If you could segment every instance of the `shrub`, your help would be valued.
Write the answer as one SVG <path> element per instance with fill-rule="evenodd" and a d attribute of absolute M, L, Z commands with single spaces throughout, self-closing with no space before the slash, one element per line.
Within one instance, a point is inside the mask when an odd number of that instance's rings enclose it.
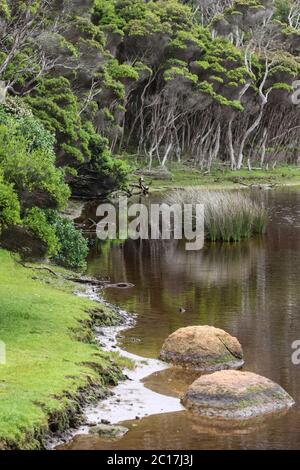
<path fill-rule="evenodd" d="M 89 148 L 91 153 L 90 168 L 97 173 L 99 179 L 102 183 L 103 187 L 111 191 L 119 189 L 123 189 L 127 185 L 130 172 L 130 169 L 126 162 L 122 161 L 123 160 L 113 158 L 108 146 L 108 140 L 102 136 L 96 133 L 91 123 L 87 123 L 85 126 L 86 131 L 88 132 L 90 137 L 89 144 Z"/>
<path fill-rule="evenodd" d="M 31 107 L 35 116 L 41 120 L 43 124 L 51 133 L 55 134 L 57 142 L 57 150 L 64 153 L 68 158 L 70 165 L 76 163 L 82 163 L 85 159 L 90 157 L 88 146 L 88 137 L 82 127 L 82 122 L 79 113 L 79 108 L 78 101 L 75 95 L 72 91 L 70 81 L 63 77 L 45 77 L 39 80 L 38 85 L 32 94 L 27 97 L 27 102 Z"/>
<path fill-rule="evenodd" d="M 255 234 L 262 234 L 266 228 L 267 220 L 267 211 L 263 206 L 251 199 L 249 195 L 243 194 L 239 192 L 198 190 L 197 187 L 181 191 L 176 191 L 169 196 L 168 202 L 172 204 L 194 204 L 204 204 L 204 213 L 205 237 L 211 241 L 239 241 L 245 238 L 249 238 Z"/>
<path fill-rule="evenodd" d="M 59 252 L 60 246 L 58 239 L 56 235 L 56 231 L 55 227 L 51 225 L 48 221 L 46 213 L 42 210 L 36 207 L 34 207 L 28 211 L 23 221 L 23 225 L 29 228 L 36 235 L 46 244 L 48 248 L 48 252 L 49 256 L 55 256 Z"/>
<path fill-rule="evenodd" d="M 86 269 L 86 258 L 88 254 L 88 247 L 87 242 L 80 231 L 76 229 L 72 221 L 59 215 L 55 210 L 42 210 L 35 207 L 27 212 L 22 224 L 31 230 L 47 245 L 49 257 L 58 263 L 66 267 L 74 269 Z"/>
<path fill-rule="evenodd" d="M 64 167 L 72 167 L 78 170 L 79 175 L 78 179 L 80 185 L 80 179 L 85 172 L 94 171 L 98 173 L 99 185 L 110 191 L 116 190 L 123 186 L 127 177 L 128 169 L 125 172 L 125 166 L 115 162 L 109 150 L 108 141 L 96 132 L 94 125 L 91 121 L 86 121 L 80 116 L 78 100 L 72 90 L 70 82 L 67 79 L 60 77 L 54 78 L 43 78 L 33 94 L 26 99 L 32 108 L 34 115 L 40 119 L 48 131 L 50 135 L 54 134 L 56 139 L 57 165 Z M 121 69 L 121 73 L 125 71 Z"/>
<path fill-rule="evenodd" d="M 47 211 L 48 222 L 54 227 L 56 235 L 59 245 L 59 249 L 57 253 L 54 257 L 54 260 L 66 267 L 76 269 L 86 269 L 86 260 L 88 253 L 88 245 L 86 240 L 80 231 L 76 229 L 73 222 L 69 219 L 60 216 L 54 211 Z"/>
<path fill-rule="evenodd" d="M 22 117 L 17 123 L 17 133 L 25 138 L 30 144 L 29 149 L 37 149 L 49 152 L 49 154 L 54 155 L 55 137 L 51 132 L 47 130 L 39 120 L 33 117 Z"/>
<path fill-rule="evenodd" d="M 0 165 L 6 182 L 13 184 L 17 192 L 20 193 L 25 190 L 31 191 L 38 190 L 42 190 L 48 192 L 56 202 L 58 207 L 64 207 L 70 195 L 69 187 L 64 183 L 64 175 L 62 170 L 55 167 L 55 158 L 54 153 L 50 152 L 49 149 L 35 148 L 29 149 L 32 140 L 18 134 L 16 127 L 12 125 L 8 126 L 4 125 L 0 125 L 0 139 L 1 143 L 0 150 Z"/>
<path fill-rule="evenodd" d="M 0 105 L 0 124 L 4 124 L 8 127 L 13 129 L 15 133 L 18 137 L 23 137 L 28 143 L 28 150 L 37 149 L 49 152 L 52 156 L 54 154 L 55 138 L 54 134 L 47 130 L 42 123 L 42 122 L 33 116 L 29 110 L 27 114 L 20 114 L 17 110 L 6 105 Z"/>
<path fill-rule="evenodd" d="M 18 224 L 20 221 L 20 205 L 16 194 L 13 189 L 12 185 L 4 183 L 3 176 L 0 171 L 0 234 L 2 229 L 2 228 L 11 225 Z"/>

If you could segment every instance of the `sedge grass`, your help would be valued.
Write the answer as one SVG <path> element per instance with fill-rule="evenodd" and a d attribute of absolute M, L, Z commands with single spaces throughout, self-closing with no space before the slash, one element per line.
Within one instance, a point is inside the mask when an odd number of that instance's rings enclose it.
<path fill-rule="evenodd" d="M 188 204 L 204 204 L 204 217 L 205 235 L 206 239 L 214 242 L 216 241 L 235 242 L 250 238 L 256 234 L 262 234 L 266 228 L 268 217 L 267 211 L 263 205 L 255 201 L 253 201 L 249 194 L 239 192 L 225 191 L 216 191 L 204 190 L 197 188 L 189 188 L 185 190 L 175 190 L 167 199 L 168 204 L 177 204 L 181 205 Z"/>

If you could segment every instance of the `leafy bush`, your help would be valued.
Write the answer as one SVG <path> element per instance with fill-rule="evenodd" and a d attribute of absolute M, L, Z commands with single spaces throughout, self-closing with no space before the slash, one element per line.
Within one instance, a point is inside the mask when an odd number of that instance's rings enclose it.
<path fill-rule="evenodd" d="M 80 117 L 78 100 L 72 90 L 70 82 L 66 78 L 59 77 L 55 78 L 45 78 L 41 80 L 35 91 L 27 100 L 33 110 L 34 115 L 40 119 L 49 132 L 55 134 L 56 142 L 57 163 L 63 167 L 72 167 L 78 170 L 79 174 L 79 179 L 85 171 L 91 170 L 98 173 L 99 185 L 110 190 L 114 190 L 118 189 L 124 185 L 126 181 L 128 170 L 124 164 L 115 163 L 109 150 L 108 141 L 96 132 L 94 125 L 91 121 L 85 121 Z M 128 70 L 119 66 L 118 72 L 129 73 Z M 128 67 L 129 71 L 133 73 L 133 69 Z"/>
<path fill-rule="evenodd" d="M 46 151 L 53 155 L 54 154 L 55 138 L 54 134 L 45 128 L 41 121 L 33 116 L 30 110 L 26 113 L 19 115 L 17 110 L 19 107 L 18 103 L 14 103 L 16 107 L 12 107 L 7 105 L 0 105 L 0 124 L 4 124 L 8 127 L 13 127 L 17 136 L 22 137 L 27 140 L 29 146 L 28 150 L 37 149 Z"/>
<path fill-rule="evenodd" d="M 46 208 L 53 206 L 58 209 L 65 206 L 70 195 L 69 187 L 64 181 L 64 171 L 56 167 L 55 163 L 56 159 L 54 148 L 55 144 L 55 138 L 51 130 L 45 128 L 41 121 L 29 112 L 15 113 L 14 108 L 0 105 L 0 230 L 5 226 L 21 223 L 35 233 L 48 247 L 48 255 L 56 261 L 70 268 L 85 268 L 88 251 L 87 242 L 71 221 L 58 216 L 56 209 L 50 211 Z M 80 135 L 82 135 L 87 157 L 92 169 L 97 172 L 104 187 L 110 188 L 116 186 L 120 187 L 127 178 L 128 168 L 124 163 L 113 160 L 108 148 L 108 141 L 96 133 L 92 123 L 87 122 L 80 128 Z M 30 205 L 26 205 L 29 192 L 32 196 Z"/>
<path fill-rule="evenodd" d="M 76 229 L 73 222 L 69 219 L 60 216 L 54 211 L 48 211 L 47 213 L 48 221 L 55 230 L 56 235 L 59 245 L 58 253 L 54 257 L 55 261 L 67 267 L 76 269 L 80 268 L 82 269 L 86 268 L 86 260 L 88 253 L 88 245 L 86 240 L 80 231 Z"/>
<path fill-rule="evenodd" d="M 46 213 L 42 210 L 36 207 L 34 207 L 28 211 L 23 221 L 23 225 L 29 228 L 36 235 L 46 244 L 48 248 L 48 252 L 49 256 L 55 256 L 59 252 L 60 246 L 58 239 L 56 235 L 56 231 L 55 227 L 51 225 L 48 221 Z"/>
<path fill-rule="evenodd" d="M 36 207 L 26 212 L 26 216 L 23 220 L 23 225 L 27 227 L 35 233 L 48 247 L 48 255 L 56 262 L 66 267 L 74 269 L 86 269 L 86 258 L 88 254 L 88 247 L 87 242 L 80 231 L 76 229 L 72 221 L 59 215 L 55 210 L 42 210 Z"/>
<path fill-rule="evenodd" d="M 3 227 L 20 223 L 20 206 L 18 198 L 16 194 L 13 189 L 12 185 L 5 183 L 3 179 L 3 176 L 0 171 L 0 234 Z"/>
<path fill-rule="evenodd" d="M 7 182 L 12 183 L 19 194 L 25 190 L 31 191 L 38 190 L 46 191 L 52 197 L 59 207 L 64 207 L 70 195 L 70 191 L 64 180 L 64 175 L 62 170 L 55 167 L 55 157 L 53 152 L 47 147 L 43 149 L 42 147 L 36 148 L 32 144 L 32 139 L 20 135 L 18 131 L 18 127 L 13 125 L 8 126 L 4 125 L 0 125 L 0 138 L 1 142 L 0 151 L 0 166 L 2 169 L 4 177 Z M 28 149 L 31 145 L 31 150 Z"/>
<path fill-rule="evenodd" d="M 46 151 L 50 154 L 54 155 L 55 137 L 52 133 L 47 130 L 39 120 L 33 117 L 22 117 L 17 123 L 17 129 L 18 135 L 22 135 L 30 144 L 30 149 L 37 149 L 41 150 Z"/>
<path fill-rule="evenodd" d="M 91 159 L 90 163 L 91 169 L 97 172 L 99 178 L 103 183 L 104 187 L 107 184 L 112 190 L 122 188 L 127 185 L 130 170 L 129 166 L 124 161 L 113 158 L 108 148 L 108 143 L 107 139 L 96 133 L 91 124 L 87 123 L 85 127 L 90 134 L 90 139 L 89 146 L 91 154 Z"/>
<path fill-rule="evenodd" d="M 63 77 L 48 77 L 40 80 L 38 85 L 33 93 L 27 98 L 27 102 L 31 107 L 35 116 L 41 120 L 46 128 L 57 137 L 57 149 L 64 152 L 68 156 L 70 161 L 70 165 L 75 162 L 83 162 L 85 158 L 89 158 L 88 137 L 82 128 L 82 124 L 79 112 L 79 108 L 77 99 L 71 88 L 71 85 L 68 79 Z"/>
<path fill-rule="evenodd" d="M 53 224 L 49 221 L 46 209 L 47 201 L 54 202 L 54 207 L 61 208 L 65 206 L 70 195 L 69 187 L 64 181 L 64 172 L 55 166 L 55 156 L 54 149 L 55 139 L 52 133 L 46 129 L 38 119 L 27 113 L 15 114 L 5 106 L 0 106 L 0 229 L 5 226 L 21 223 L 38 236 L 48 246 L 48 255 L 52 258 L 56 256 L 67 265 L 74 267 L 83 266 L 86 255 L 86 246 L 83 242 L 80 233 L 73 234 L 71 228 L 75 231 L 74 225 L 70 228 L 66 237 L 64 238 L 62 227 L 57 223 Z M 25 203 L 28 192 L 35 195 L 32 200 L 33 207 L 28 210 Z M 64 243 L 71 241 L 72 245 L 68 248 L 74 249 L 75 255 L 70 252 Z M 64 224 L 62 219 L 57 219 L 63 227 L 68 226 L 69 222 Z M 41 192 L 47 195 L 41 203 Z M 24 218 L 19 217 L 21 211 Z"/>

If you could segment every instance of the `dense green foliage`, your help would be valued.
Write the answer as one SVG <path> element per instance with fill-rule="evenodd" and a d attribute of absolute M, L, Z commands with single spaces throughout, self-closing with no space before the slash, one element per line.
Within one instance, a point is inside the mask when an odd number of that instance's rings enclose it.
<path fill-rule="evenodd" d="M 56 234 L 55 228 L 49 224 L 47 218 L 46 213 L 42 210 L 36 207 L 35 207 L 26 212 L 26 215 L 22 223 L 27 227 L 45 243 L 48 247 L 48 251 L 49 255 L 53 256 L 57 255 L 60 248 Z"/>
<path fill-rule="evenodd" d="M 48 248 L 48 254 L 62 264 L 74 268 L 85 267 L 85 259 L 87 255 L 87 244 L 80 232 L 76 230 L 72 222 L 57 215 L 57 210 L 65 207 L 71 192 L 64 180 L 64 172 L 55 166 L 55 154 L 54 149 L 55 139 L 53 134 L 43 126 L 42 122 L 28 112 L 17 115 L 10 112 L 9 108 L 1 106 L 0 111 L 0 137 L 1 141 L 0 152 L 0 230 L 16 224 L 29 228 Z M 50 218 L 48 208 L 52 208 Z"/>
<path fill-rule="evenodd" d="M 53 211 L 49 211 L 47 214 L 47 221 L 54 230 L 57 243 L 59 248 L 54 258 L 56 262 L 66 267 L 75 269 L 78 268 L 84 269 L 86 265 L 85 261 L 88 253 L 88 248 L 86 239 L 82 235 L 80 231 L 75 228 L 74 223 L 70 220 L 57 215 L 57 213 Z"/>
<path fill-rule="evenodd" d="M 104 92 L 102 131 L 115 144 L 116 139 L 122 147 L 127 146 L 146 160 L 150 167 L 154 162 L 164 166 L 170 160 L 188 160 L 203 168 L 210 168 L 215 159 L 229 162 L 233 169 L 240 168 L 247 162 L 249 168 L 254 161 L 263 166 L 274 164 L 279 160 L 297 161 L 298 149 L 298 134 L 295 127 L 296 111 L 292 101 L 293 83 L 300 74 L 299 49 L 300 8 L 298 2 L 290 1 L 286 2 L 267 0 L 258 1 L 218 0 L 211 2 L 200 0 L 159 0 L 155 1 L 135 0 L 95 0 L 92 22 L 106 33 L 108 49 L 126 69 L 123 75 L 116 73 L 117 66 L 106 68 L 104 84 L 111 92 Z M 124 109 L 124 117 L 120 122 L 120 116 L 116 109 L 116 99 Z M 138 63 L 140 72 L 137 78 L 134 73 Z"/>
<path fill-rule="evenodd" d="M 76 229 L 74 223 L 70 220 L 60 216 L 55 210 L 48 210 L 44 211 L 35 207 L 26 212 L 23 224 L 30 229 L 48 246 L 48 253 L 57 263 L 69 268 L 77 269 L 79 268 L 83 269 L 87 266 L 85 261 L 88 253 L 88 247 L 87 242 L 79 230 Z"/>
<path fill-rule="evenodd" d="M 3 179 L 3 176 L 0 171 L 0 233 L 2 228 L 8 226 L 12 224 L 17 224 L 20 220 L 20 206 L 18 198 L 16 194 L 13 189 L 12 185 L 5 183 Z"/>
<path fill-rule="evenodd" d="M 0 155 L 2 204 L 1 227 L 27 217 L 36 226 L 32 219 L 35 208 L 58 210 L 65 205 L 70 193 L 67 182 L 74 196 L 105 197 L 112 191 L 126 187 L 129 169 L 119 155 L 134 156 L 135 164 L 140 167 L 187 161 L 198 168 L 211 171 L 216 161 L 235 169 L 258 167 L 267 168 L 281 162 L 298 163 L 300 140 L 298 129 L 300 123 L 297 108 L 292 99 L 294 83 L 300 76 L 300 9 L 298 1 L 264 0 L 217 0 L 213 2 L 201 0 L 102 0 L 49 2 L 45 0 L 29 0 L 21 2 L 7 0 L 1 3 L 0 42 L 0 78 L 5 84 L 6 101 L 0 110 Z M 54 243 L 50 242 L 48 252 L 55 253 Z"/>
<path fill-rule="evenodd" d="M 155 162 L 164 165 L 170 160 L 190 159 L 199 166 L 209 168 L 216 159 L 231 163 L 232 168 L 241 168 L 247 159 L 248 167 L 253 160 L 267 166 L 285 158 L 297 160 L 298 139 L 294 129 L 295 109 L 291 101 L 293 81 L 299 76 L 300 67 L 298 57 L 299 17 L 299 5 L 297 1 L 265 0 L 217 0 L 213 2 L 201 0 L 93 0 L 86 2 L 63 1 L 64 7 L 60 20 L 60 28 L 56 27 L 57 5 L 50 7 L 46 1 L 27 1 L 29 13 L 7 1 L 2 9 L 7 35 L 3 40 L 2 77 L 6 80 L 9 93 L 23 96 L 33 112 L 56 137 L 56 153 L 58 165 L 78 170 L 78 178 L 69 179 L 76 194 L 95 192 L 95 177 L 104 184 L 96 190 L 98 195 L 124 185 L 128 168 L 116 164 L 110 152 L 123 151 L 137 153 L 151 165 Z M 21 39 L 8 19 L 14 17 L 24 26 L 25 32 Z M 15 50 L 8 42 L 10 36 L 20 38 L 19 45 Z M 25 30 L 29 17 L 33 23 L 39 21 L 39 28 Z M 102 139 L 95 153 L 95 135 L 107 137 L 108 141 Z M 31 67 L 25 66 L 25 59 L 33 61 Z M 115 176 L 107 181 L 107 173 Z M 280 126 L 280 137 L 275 135 Z"/>
<path fill-rule="evenodd" d="M 59 218 L 57 211 L 64 208 L 72 192 L 77 195 L 103 196 L 126 185 L 128 172 L 126 164 L 112 156 L 108 141 L 97 129 L 98 104 L 95 100 L 101 74 L 105 41 L 104 34 L 85 14 L 87 7 L 75 6 L 70 1 L 63 9 L 55 2 L 30 0 L 23 2 L 8 1 L 0 3 L 0 78 L 5 89 L 0 110 L 0 230 L 16 224 L 26 227 L 48 246 L 48 255 L 69 266 L 83 268 L 87 250 L 87 244 L 71 222 Z M 56 213 L 56 223 L 48 221 L 49 208 Z M 93 59 L 91 64 L 83 63 L 85 57 Z M 66 239 L 67 234 L 69 238 L 67 246 Z"/>
<path fill-rule="evenodd" d="M 22 135 L 19 131 L 18 126 L 14 127 L 13 121 L 6 125 L 1 125 L 0 130 L 1 147 L 0 148 L 0 164 L 5 179 L 14 185 L 15 190 L 20 194 L 26 190 L 32 192 L 40 190 L 48 194 L 53 200 L 58 207 L 64 207 L 70 194 L 68 188 L 63 179 L 63 172 L 55 167 L 55 157 L 53 149 L 39 147 L 30 136 Z M 34 133 L 34 125 L 32 129 Z"/>

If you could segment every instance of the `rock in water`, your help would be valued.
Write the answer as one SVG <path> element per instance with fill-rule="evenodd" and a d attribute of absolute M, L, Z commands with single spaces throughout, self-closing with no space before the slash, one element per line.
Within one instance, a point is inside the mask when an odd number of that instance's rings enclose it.
<path fill-rule="evenodd" d="M 207 418 L 216 418 L 225 419 L 244 420 L 264 415 L 283 411 L 294 405 L 294 401 L 282 387 L 268 379 L 253 373 L 229 370 L 212 373 L 214 374 L 204 375 L 197 379 L 188 389 L 182 400 L 183 405 L 189 410 Z"/>
<path fill-rule="evenodd" d="M 95 434 L 101 437 L 109 439 L 115 439 L 123 437 L 128 431 L 128 429 L 122 426 L 113 425 L 109 425 L 103 423 L 95 427 L 91 427 L 89 430 L 89 434 Z"/>
<path fill-rule="evenodd" d="M 215 371 L 225 369 L 236 369 L 241 368 L 244 363 L 242 348 L 238 340 L 222 330 L 209 326 L 189 326 L 191 327 L 182 328 L 176 331 L 167 338 L 163 346 L 160 354 L 160 358 L 165 361 L 177 365 L 202 371 Z"/>

